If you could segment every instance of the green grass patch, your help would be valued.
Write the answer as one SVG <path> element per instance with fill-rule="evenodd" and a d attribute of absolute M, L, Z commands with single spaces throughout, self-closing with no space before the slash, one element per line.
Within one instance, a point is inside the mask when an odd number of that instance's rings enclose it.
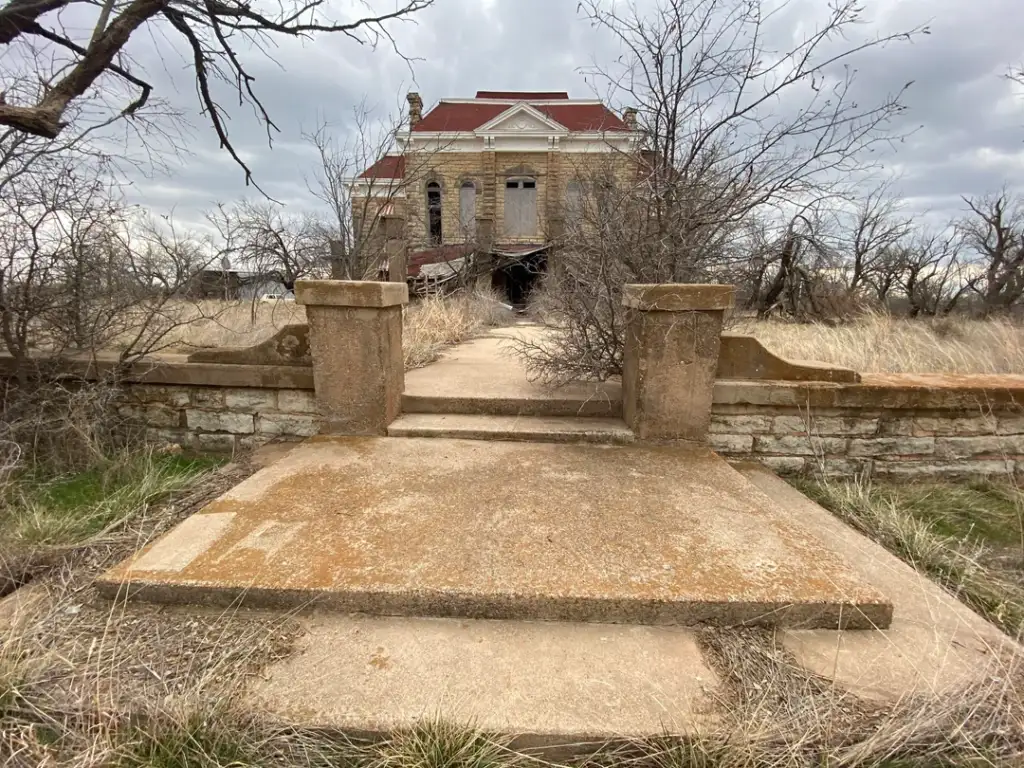
<path fill-rule="evenodd" d="M 986 482 L 966 483 L 873 483 L 867 479 L 795 478 L 791 481 L 803 492 L 937 582 L 1009 634 L 1017 636 L 1024 632 L 1024 545 L 1021 532 L 1024 495 L 1017 487 Z"/>
<path fill-rule="evenodd" d="M 48 478 L 35 473 L 26 473 L 10 479 L 3 488 L 0 500 L 7 508 L 7 513 L 0 521 L 0 537 L 9 545 L 63 545 L 79 543 L 120 524 L 170 494 L 188 487 L 200 476 L 221 463 L 222 459 L 200 456 L 157 454 L 148 449 L 123 454 L 102 462 L 87 470 L 70 475 Z"/>
<path fill-rule="evenodd" d="M 243 768 L 260 765 L 252 735 L 229 718 L 219 716 L 213 711 L 196 711 L 177 717 L 162 713 L 144 726 L 135 726 L 117 734 L 120 741 L 110 768 Z"/>

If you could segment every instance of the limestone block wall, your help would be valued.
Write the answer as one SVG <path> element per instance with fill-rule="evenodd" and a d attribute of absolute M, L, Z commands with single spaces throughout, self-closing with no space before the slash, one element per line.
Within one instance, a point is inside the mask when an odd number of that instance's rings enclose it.
<path fill-rule="evenodd" d="M 130 383 L 124 387 L 118 414 L 123 418 L 145 429 L 146 439 L 158 443 L 175 443 L 194 450 L 218 452 L 232 452 L 254 447 L 273 439 L 297 440 L 316 434 L 318 430 L 316 401 L 312 390 L 245 387 Z"/>
<path fill-rule="evenodd" d="M 1002 476 L 1024 473 L 1024 391 L 1019 377 L 1006 377 L 1001 386 L 976 386 L 952 385 L 935 376 L 930 386 L 913 385 L 913 377 L 892 377 L 882 386 L 867 377 L 863 384 L 832 386 L 818 384 L 717 382 L 709 438 L 709 445 L 729 458 L 756 460 L 779 472 L 821 471 L 828 475 L 868 474 L 877 478 L 906 479 L 930 477 Z"/>

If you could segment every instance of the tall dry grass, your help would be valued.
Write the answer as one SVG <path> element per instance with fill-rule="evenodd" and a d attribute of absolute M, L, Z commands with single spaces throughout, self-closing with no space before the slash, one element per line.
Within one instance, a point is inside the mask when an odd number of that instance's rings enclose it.
<path fill-rule="evenodd" d="M 414 300 L 405 308 L 403 327 L 403 349 L 407 369 L 421 367 L 437 359 L 445 347 L 461 342 L 486 328 L 511 324 L 514 319 L 513 310 L 494 293 L 484 290 L 473 290 L 446 296 L 433 296 Z M 228 346 L 250 346 L 269 338 L 286 325 L 306 323 L 304 307 L 292 301 L 263 302 L 207 300 L 183 304 L 177 310 L 180 324 L 167 339 L 166 351 L 187 352 L 195 349 Z"/>
<path fill-rule="evenodd" d="M 477 290 L 444 297 L 425 297 L 408 306 L 404 314 L 403 343 L 406 370 L 421 367 L 437 359 L 445 348 L 469 338 L 487 328 L 511 324 L 515 315 L 510 307 L 499 300 L 496 294 L 488 291 Z"/>
<path fill-rule="evenodd" d="M 884 314 L 868 314 L 851 323 L 836 326 L 741 319 L 735 320 L 730 330 L 754 335 L 772 351 L 788 359 L 819 361 L 849 367 L 862 372 L 982 374 L 1024 374 L 1024 326 L 1011 320 L 976 320 L 964 318 L 918 319 L 897 318 Z"/>

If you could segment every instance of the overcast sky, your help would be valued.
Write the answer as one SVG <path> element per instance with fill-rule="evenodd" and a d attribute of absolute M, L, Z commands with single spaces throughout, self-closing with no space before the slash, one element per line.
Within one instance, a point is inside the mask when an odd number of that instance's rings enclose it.
<path fill-rule="evenodd" d="M 247 109 L 222 98 L 231 115 L 230 133 L 266 192 L 295 210 L 313 207 L 303 179 L 313 171 L 314 158 L 300 135 L 325 119 L 342 132 L 351 124 L 351 109 L 364 100 L 381 117 L 403 105 L 406 91 L 419 90 L 427 107 L 444 97 L 470 97 L 478 90 L 565 90 L 575 98 L 593 97 L 595 91 L 579 70 L 594 62 L 612 61 L 620 52 L 613 42 L 576 15 L 576 0 L 437 0 L 435 6 L 392 28 L 403 52 L 418 59 L 411 67 L 384 45 L 373 52 L 340 35 L 324 35 L 308 42 L 284 41 L 273 53 L 275 62 L 251 50 L 244 55 L 266 107 L 281 129 L 269 147 L 265 131 Z M 863 0 L 879 31 L 895 31 L 928 22 L 932 33 L 915 42 L 867 52 L 858 62 L 859 94 L 879 98 L 912 80 L 901 129 L 921 127 L 886 160 L 886 167 L 901 175 L 900 189 L 912 211 L 952 214 L 961 208 L 960 196 L 982 194 L 1003 187 L 1024 188 L 1024 94 L 1003 77 L 1010 65 L 1024 62 L 1024 11 L 1019 0 Z M 133 40 L 132 52 L 163 96 L 186 112 L 195 132 L 188 144 L 192 152 L 171 175 L 136 181 L 131 197 L 163 214 L 174 208 L 176 217 L 190 223 L 200 222 L 202 209 L 259 193 L 245 186 L 243 173 L 217 145 L 215 136 L 198 109 L 188 63 L 169 41 L 149 33 L 146 39 Z M 796 0 L 797 8 L 810 19 L 826 0 Z M 373 5 L 389 9 L 394 0 L 383 0 Z"/>

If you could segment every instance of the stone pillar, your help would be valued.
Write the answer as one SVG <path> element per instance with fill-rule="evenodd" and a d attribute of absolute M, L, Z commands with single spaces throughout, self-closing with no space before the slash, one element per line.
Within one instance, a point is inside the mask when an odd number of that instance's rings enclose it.
<path fill-rule="evenodd" d="M 677 439 L 699 441 L 705 440 L 710 422 L 713 389 L 717 367 L 724 313 L 733 303 L 734 287 L 726 285 L 655 284 L 651 285 L 625 285 L 622 302 L 626 308 L 626 333 L 623 366 L 623 411 L 626 422 L 639 439 Z"/>
<path fill-rule="evenodd" d="M 356 435 L 384 435 L 389 423 L 399 415 L 404 384 L 404 365 L 402 345 L 402 306 L 408 302 L 408 289 L 405 283 L 325 280 L 298 280 L 295 286 L 296 301 L 306 306 L 316 397 L 322 420 L 321 433 Z"/>
<path fill-rule="evenodd" d="M 407 279 L 407 247 L 405 231 L 405 219 L 394 215 L 383 218 L 383 224 L 385 243 L 386 266 L 389 282 L 405 283 Z"/>

